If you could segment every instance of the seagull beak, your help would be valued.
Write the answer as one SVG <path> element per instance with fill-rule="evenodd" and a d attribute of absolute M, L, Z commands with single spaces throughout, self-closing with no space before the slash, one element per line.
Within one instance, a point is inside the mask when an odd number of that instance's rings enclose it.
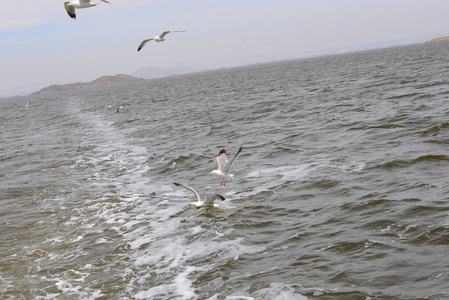
<path fill-rule="evenodd" d="M 188 203 L 188 205 L 192 205 L 194 203 Z"/>
<path fill-rule="evenodd" d="M 69 3 L 65 6 L 71 6 L 71 4 Z"/>
<path fill-rule="evenodd" d="M 210 174 L 209 172 L 209 175 L 213 175 L 212 171 Z"/>

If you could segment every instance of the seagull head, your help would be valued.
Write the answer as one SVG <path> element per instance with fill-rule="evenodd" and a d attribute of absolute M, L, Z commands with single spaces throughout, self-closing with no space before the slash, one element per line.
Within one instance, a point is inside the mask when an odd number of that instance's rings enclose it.
<path fill-rule="evenodd" d="M 218 174 L 219 176 L 218 170 L 214 170 L 210 172 L 209 175 Z"/>

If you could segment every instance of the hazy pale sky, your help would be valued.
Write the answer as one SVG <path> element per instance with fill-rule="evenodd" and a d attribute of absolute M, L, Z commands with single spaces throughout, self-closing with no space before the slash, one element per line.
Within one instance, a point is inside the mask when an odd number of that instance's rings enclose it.
<path fill-rule="evenodd" d="M 31 92 L 54 83 L 61 84 L 79 81 L 90 81 L 103 75 L 130 74 L 143 67 L 152 66 L 169 68 L 173 67 L 210 68 L 249 63 L 277 58 L 294 58 L 307 55 L 346 50 L 359 49 L 368 45 L 388 45 L 395 42 L 417 42 L 449 34 L 449 0 L 238 0 L 110 0 L 110 5 L 99 0 L 92 0 L 96 7 L 77 10 L 77 20 L 71 20 L 64 8 L 63 0 L 45 0 L 34 3 L 29 0 L 4 1 L 0 13 L 0 96 Z M 143 39 L 157 35 L 166 30 L 184 30 L 188 32 L 168 34 L 166 41 L 161 43 L 150 42 L 139 53 L 136 49 Z"/>

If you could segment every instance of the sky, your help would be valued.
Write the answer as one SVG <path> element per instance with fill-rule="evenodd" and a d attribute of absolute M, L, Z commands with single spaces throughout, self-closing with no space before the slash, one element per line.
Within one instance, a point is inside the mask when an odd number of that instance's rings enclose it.
<path fill-rule="evenodd" d="M 285 59 L 394 45 L 421 42 L 432 38 L 449 35 L 449 0 L 120 0 L 109 0 L 111 4 L 93 0 L 95 7 L 77 10 L 77 20 L 71 20 L 64 8 L 63 0 L 44 0 L 34 3 L 30 0 L 3 1 L 0 11 L 0 97 L 33 92 L 49 85 L 91 81 L 103 75 L 130 74 L 141 68 L 154 66 L 163 68 L 186 67 L 198 70 L 256 63 L 278 59 Z M 186 32 L 169 34 L 165 42 L 160 43 L 150 42 L 138 53 L 137 48 L 143 39 L 158 35 L 165 30 L 185 30 Z"/>

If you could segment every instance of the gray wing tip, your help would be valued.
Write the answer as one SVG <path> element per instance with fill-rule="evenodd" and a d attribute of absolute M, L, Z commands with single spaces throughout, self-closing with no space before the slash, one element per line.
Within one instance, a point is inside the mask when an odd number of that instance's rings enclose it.
<path fill-rule="evenodd" d="M 74 8 L 72 7 L 69 8 L 68 9 L 67 4 L 71 2 L 68 1 L 66 2 L 64 2 L 65 9 L 68 14 L 72 19 L 76 20 L 76 13 Z"/>
<path fill-rule="evenodd" d="M 181 186 L 181 184 L 179 183 L 174 182 L 173 184 L 177 186 Z"/>
<path fill-rule="evenodd" d="M 222 148 L 219 153 L 218 156 L 222 154 L 226 154 L 226 150 L 223 148 Z"/>

